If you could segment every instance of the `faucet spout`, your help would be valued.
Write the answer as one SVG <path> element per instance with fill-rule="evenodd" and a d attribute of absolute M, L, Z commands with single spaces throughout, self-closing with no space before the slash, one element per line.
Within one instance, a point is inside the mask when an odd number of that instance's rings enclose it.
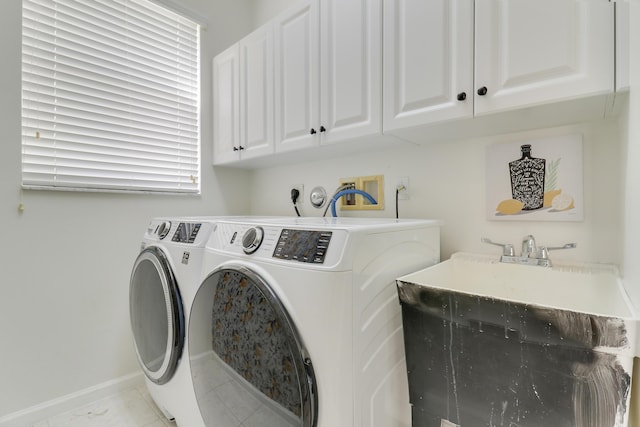
<path fill-rule="evenodd" d="M 522 244 L 522 248 L 521 257 L 524 258 L 528 258 L 532 256 L 535 257 L 537 252 L 536 243 L 533 235 L 528 235 L 523 238 Z"/>

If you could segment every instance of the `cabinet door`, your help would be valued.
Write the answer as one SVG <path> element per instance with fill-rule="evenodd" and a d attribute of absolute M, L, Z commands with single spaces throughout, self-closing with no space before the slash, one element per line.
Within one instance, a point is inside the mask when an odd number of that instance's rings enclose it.
<path fill-rule="evenodd" d="M 275 114 L 276 152 L 285 151 L 313 146 L 319 144 L 319 0 L 301 1 L 274 20 L 275 62 Z"/>
<path fill-rule="evenodd" d="M 472 117 L 473 111 L 473 0 L 384 0 L 384 40 L 383 44 L 384 60 L 384 131 L 464 117 Z"/>
<path fill-rule="evenodd" d="M 381 133 L 382 43 L 381 0 L 322 0 L 320 25 L 321 43 L 321 80 L 320 91 L 321 118 L 320 123 L 326 131 L 322 133 L 321 143 L 330 143 L 351 138 Z"/>
<path fill-rule="evenodd" d="M 486 94 L 475 92 L 475 115 L 576 97 L 606 93 L 613 91 L 614 75 L 614 5 L 606 0 L 476 0 L 475 77 L 476 89 L 486 88 Z"/>
<path fill-rule="evenodd" d="M 273 39 L 272 28 L 268 23 L 239 42 L 240 62 L 240 135 L 241 159 L 247 159 L 267 155 L 273 153 L 274 141 L 274 128 L 273 111 L 274 107 L 273 88 Z"/>
<path fill-rule="evenodd" d="M 239 52 L 238 45 L 236 44 L 214 57 L 213 62 L 213 164 L 221 164 L 238 160 L 240 143 L 239 128 Z"/>

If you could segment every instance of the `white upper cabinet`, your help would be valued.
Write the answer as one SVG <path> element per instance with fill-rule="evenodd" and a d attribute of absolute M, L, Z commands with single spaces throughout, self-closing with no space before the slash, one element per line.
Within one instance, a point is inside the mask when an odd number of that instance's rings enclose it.
<path fill-rule="evenodd" d="M 213 60 L 213 146 L 213 164 L 220 164 L 237 160 L 240 144 L 240 126 L 239 115 L 240 109 L 239 96 L 239 49 L 237 43 L 216 56 Z"/>
<path fill-rule="evenodd" d="M 280 153 L 330 145 L 314 153 L 341 153 L 394 141 L 384 133 L 408 140 L 427 141 L 421 127 L 502 112 L 502 116 L 464 121 L 460 127 L 431 126 L 432 137 L 449 136 L 451 129 L 490 132 L 497 123 L 505 129 L 532 126 L 534 120 L 523 108 L 555 103 L 559 114 L 549 113 L 547 108 L 535 108 L 537 127 L 579 119 L 600 109 L 598 96 L 628 87 L 628 57 L 623 56 L 628 47 L 628 3 L 618 1 L 618 28 L 614 28 L 614 3 L 603 0 L 297 0 L 287 11 L 213 59 L 214 121 L 214 164 L 225 164 Z M 517 117 L 519 121 L 504 118 L 510 127 L 499 121 L 504 114 Z M 580 98 L 591 97 L 585 108 Z M 617 29 L 620 43 L 616 46 L 614 36 Z M 575 103 L 558 102 L 578 99 Z"/>
<path fill-rule="evenodd" d="M 380 0 L 321 0 L 321 57 L 321 72 L 320 99 L 321 111 L 320 124 L 325 130 L 321 135 L 321 143 L 332 143 L 370 135 L 381 134 L 382 128 L 381 116 L 382 112 L 382 9 Z"/>
<path fill-rule="evenodd" d="M 274 151 L 274 96 L 273 33 L 271 24 L 267 24 L 239 42 L 240 66 L 240 155 L 243 160 L 270 154 Z"/>
<path fill-rule="evenodd" d="M 553 102 L 611 92 L 614 84 L 614 27 L 613 4 L 602 0 L 389 0 L 384 2 L 384 131 L 393 130 Z"/>
<path fill-rule="evenodd" d="M 386 0 L 384 7 L 384 131 L 465 117 L 472 117 L 473 111 L 473 0 Z"/>
<path fill-rule="evenodd" d="M 213 64 L 214 134 L 214 156 L 213 163 L 218 165 L 266 155 L 273 152 L 274 132 L 273 109 L 274 105 L 273 88 L 273 32 L 270 24 L 260 28 L 214 58 Z"/>
<path fill-rule="evenodd" d="M 275 130 L 276 152 L 310 147 L 316 144 L 317 132 L 319 132 L 319 88 L 320 82 L 319 51 L 320 47 L 319 36 L 319 2 L 316 0 L 300 2 L 275 19 L 274 26 L 275 54 Z"/>
<path fill-rule="evenodd" d="M 381 132 L 381 0 L 312 0 L 298 3 L 275 20 L 275 49 L 276 151 L 285 151 L 341 141 Z"/>
<path fill-rule="evenodd" d="M 611 92 L 614 84 L 614 5 L 605 0 L 475 0 L 475 115 L 568 99 Z"/>

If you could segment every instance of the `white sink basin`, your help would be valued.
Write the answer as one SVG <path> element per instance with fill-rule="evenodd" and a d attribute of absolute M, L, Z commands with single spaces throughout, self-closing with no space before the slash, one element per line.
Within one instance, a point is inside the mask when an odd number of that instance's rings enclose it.
<path fill-rule="evenodd" d="M 636 316 L 621 281 L 616 267 L 612 265 L 596 264 L 586 264 L 556 265 L 551 268 L 500 263 L 498 257 L 473 254 L 457 253 L 448 260 L 434 266 L 403 277 L 399 281 L 416 283 L 434 288 L 563 310 L 624 319 L 632 319 Z"/>
<path fill-rule="evenodd" d="M 403 328 L 413 421 L 418 425 L 452 425 L 456 426 L 507 425 L 530 427 L 567 425 L 585 427 L 627 427 L 629 418 L 630 386 L 636 349 L 637 317 L 614 266 L 591 264 L 556 265 L 552 268 L 501 263 L 498 257 L 460 253 L 445 262 L 397 279 L 398 291 L 402 308 Z"/>

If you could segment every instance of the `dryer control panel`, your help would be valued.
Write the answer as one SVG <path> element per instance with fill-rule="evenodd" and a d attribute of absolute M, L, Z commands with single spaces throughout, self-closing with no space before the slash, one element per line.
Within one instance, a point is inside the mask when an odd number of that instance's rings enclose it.
<path fill-rule="evenodd" d="M 144 237 L 148 242 L 162 242 L 166 244 L 186 244 L 200 247 L 205 244 L 212 230 L 212 223 L 201 221 L 181 221 L 180 218 L 175 219 L 153 218 L 148 225 Z"/>
<path fill-rule="evenodd" d="M 327 249 L 332 236 L 332 231 L 316 231 L 292 229 L 282 229 L 272 257 L 302 262 L 322 264 L 325 259 Z"/>
<path fill-rule="evenodd" d="M 172 242 L 185 243 L 194 243 L 198 233 L 202 225 L 201 223 L 192 223 L 180 222 L 172 238 Z"/>

